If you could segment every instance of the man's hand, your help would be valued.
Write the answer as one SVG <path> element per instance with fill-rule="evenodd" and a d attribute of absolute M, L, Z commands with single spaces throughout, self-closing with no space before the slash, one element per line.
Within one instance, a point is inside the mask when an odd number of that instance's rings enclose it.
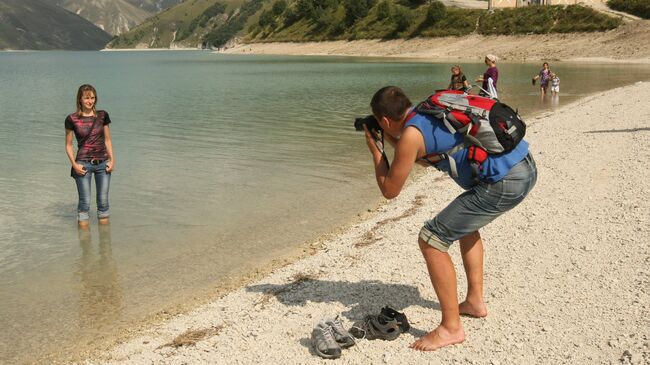
<path fill-rule="evenodd" d="M 377 157 L 381 158 L 382 154 L 383 148 L 382 142 L 380 141 L 380 137 L 373 133 L 375 132 L 369 130 L 365 124 L 363 126 L 365 133 L 366 141 L 369 149 L 373 157 Z"/>

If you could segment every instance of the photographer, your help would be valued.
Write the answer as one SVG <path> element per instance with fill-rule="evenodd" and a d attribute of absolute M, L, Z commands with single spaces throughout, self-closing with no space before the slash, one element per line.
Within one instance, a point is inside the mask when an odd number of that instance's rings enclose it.
<path fill-rule="evenodd" d="M 371 100 L 371 107 L 378 126 L 372 127 L 371 118 L 362 120 L 368 146 L 373 158 L 378 186 L 385 197 L 391 199 L 399 195 L 415 162 L 431 165 L 451 175 L 454 181 L 466 190 L 421 229 L 418 241 L 435 291 L 441 305 L 442 321 L 438 327 L 412 344 L 411 348 L 423 351 L 431 351 L 449 345 L 463 342 L 465 337 L 459 314 L 485 318 L 488 312 L 483 297 L 483 244 L 478 230 L 521 202 L 534 186 L 537 176 L 535 164 L 528 152 L 528 144 L 524 139 L 510 152 L 489 156 L 481 165 L 478 176 L 472 173 L 467 147 L 460 147 L 454 153 L 452 148 L 464 145 L 463 136 L 458 133 L 451 133 L 441 120 L 429 115 L 418 114 L 408 98 L 400 88 L 389 86 L 378 90 Z M 467 297 L 462 303 L 458 304 L 456 276 L 453 264 L 447 250 L 456 239 L 459 243 L 468 283 Z M 385 161 L 386 157 L 377 145 L 379 127 L 388 142 L 396 148 L 392 165 Z M 431 161 L 430 156 L 448 152 L 448 159 Z M 457 174 L 451 174 L 450 159 L 454 160 Z"/>

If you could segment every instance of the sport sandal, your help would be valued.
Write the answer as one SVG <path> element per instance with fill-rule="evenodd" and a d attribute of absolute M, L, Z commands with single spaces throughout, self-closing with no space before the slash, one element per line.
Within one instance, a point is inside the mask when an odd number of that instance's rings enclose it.
<path fill-rule="evenodd" d="M 402 333 L 408 332 L 410 329 L 410 325 L 405 314 L 387 306 L 381 309 L 381 314 L 390 318 L 394 318 L 398 322 L 400 329 Z"/>
<path fill-rule="evenodd" d="M 391 341 L 396 339 L 401 333 L 398 321 L 394 318 L 388 317 L 382 314 L 377 315 L 367 315 L 362 321 L 357 323 L 350 329 L 350 333 L 355 337 L 360 339 L 363 338 L 370 340 L 379 339 Z"/>
<path fill-rule="evenodd" d="M 325 319 L 325 323 L 331 327 L 335 340 L 343 349 L 348 348 L 352 346 L 356 343 L 354 339 L 350 334 L 343 326 L 338 316 L 334 319 L 329 318 Z"/>
<path fill-rule="evenodd" d="M 341 348 L 335 339 L 332 327 L 323 320 L 320 320 L 312 332 L 311 340 L 314 351 L 322 358 L 331 359 L 335 359 L 341 357 Z"/>

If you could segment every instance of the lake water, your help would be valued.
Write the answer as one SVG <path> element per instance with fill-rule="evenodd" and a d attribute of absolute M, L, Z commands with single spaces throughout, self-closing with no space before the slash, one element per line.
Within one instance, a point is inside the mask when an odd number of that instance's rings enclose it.
<path fill-rule="evenodd" d="M 369 100 L 376 89 L 389 84 L 401 86 L 415 101 L 448 84 L 450 64 L 386 59 L 318 57 L 242 56 L 186 52 L 0 52 L 0 343 L 0 363 L 47 362 L 102 343 L 124 329 L 216 294 L 220 288 L 275 261 L 298 253 L 305 243 L 343 224 L 377 203 L 380 198 L 363 135 L 352 130 L 353 117 L 367 114 Z M 64 150 L 64 116 L 74 111 L 76 88 L 83 83 L 91 83 L 98 89 L 98 107 L 109 112 L 117 162 L 110 189 L 111 226 L 99 227 L 94 217 L 89 231 L 76 230 L 76 190 Z M 588 94 L 650 78 L 649 66 L 552 64 L 562 81 L 560 98 L 542 100 L 529 80 L 540 68 L 539 64 L 500 64 L 500 99 L 518 108 L 524 117 L 570 102 Z M 485 71 L 484 64 L 463 64 L 469 79 Z M 566 123 L 589 123 L 587 118 Z M 91 203 L 91 218 L 95 213 L 95 201 Z"/>

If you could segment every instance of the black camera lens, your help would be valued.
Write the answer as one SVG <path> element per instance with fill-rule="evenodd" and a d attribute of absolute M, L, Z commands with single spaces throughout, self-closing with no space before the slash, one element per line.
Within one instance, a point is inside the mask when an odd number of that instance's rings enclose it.
<path fill-rule="evenodd" d="M 363 126 L 366 125 L 369 130 L 374 131 L 381 131 L 382 129 L 379 125 L 374 115 L 368 115 L 368 116 L 361 118 L 355 118 L 354 126 L 356 131 L 361 131 L 363 130 Z"/>

